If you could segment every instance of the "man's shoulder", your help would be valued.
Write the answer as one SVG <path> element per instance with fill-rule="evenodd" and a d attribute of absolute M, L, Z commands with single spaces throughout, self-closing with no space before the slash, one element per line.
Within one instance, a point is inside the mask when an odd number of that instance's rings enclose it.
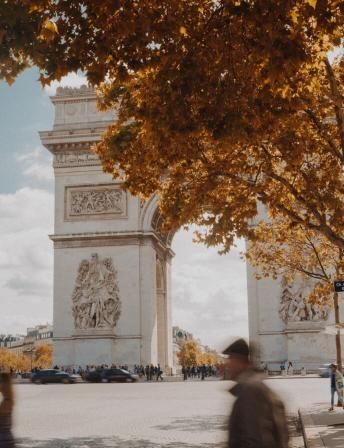
<path fill-rule="evenodd" d="M 256 371 L 252 371 L 245 377 L 242 380 L 238 385 L 240 385 L 240 394 L 243 398 L 247 396 L 250 397 L 255 396 L 262 399 L 266 399 L 271 402 L 277 404 L 282 403 L 282 401 L 277 393 L 268 386 L 264 380 L 265 376 L 262 372 Z"/>

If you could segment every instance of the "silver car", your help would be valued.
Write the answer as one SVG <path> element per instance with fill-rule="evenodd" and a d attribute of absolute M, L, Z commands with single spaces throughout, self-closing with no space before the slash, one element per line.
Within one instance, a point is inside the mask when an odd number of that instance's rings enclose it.
<path fill-rule="evenodd" d="M 331 363 L 327 363 L 329 364 L 323 364 L 319 367 L 318 372 L 320 377 L 324 378 L 328 378 L 330 375 L 330 367 Z"/>

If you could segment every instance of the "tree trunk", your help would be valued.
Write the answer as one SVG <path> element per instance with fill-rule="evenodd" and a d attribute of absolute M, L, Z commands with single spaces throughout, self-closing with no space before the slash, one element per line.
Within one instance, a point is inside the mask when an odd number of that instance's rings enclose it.
<path fill-rule="evenodd" d="M 338 369 L 341 373 L 342 371 L 342 366 L 341 345 L 340 330 L 338 326 L 336 333 L 336 345 L 337 363 Z M 336 291 L 333 296 L 334 304 L 335 318 L 335 322 L 336 328 L 340 323 L 340 315 L 338 299 L 338 294 Z"/>

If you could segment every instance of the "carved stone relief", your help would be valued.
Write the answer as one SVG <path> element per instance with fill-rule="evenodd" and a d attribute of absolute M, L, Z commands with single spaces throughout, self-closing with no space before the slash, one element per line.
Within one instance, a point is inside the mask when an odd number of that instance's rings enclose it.
<path fill-rule="evenodd" d="M 97 254 L 92 254 L 90 260 L 83 259 L 79 266 L 78 273 L 72 297 L 72 309 L 75 328 L 80 330 L 93 329 L 113 329 L 117 323 L 121 313 L 121 302 L 119 296 L 119 290 L 118 286 L 117 275 L 111 258 L 104 258 L 102 261 Z"/>
<path fill-rule="evenodd" d="M 286 323 L 290 322 L 311 321 L 315 321 L 317 322 L 327 320 L 329 313 L 329 307 L 326 305 L 320 307 L 318 304 L 313 304 L 307 301 L 307 290 L 310 285 L 298 285 L 294 284 L 292 285 L 282 282 L 281 294 L 279 312 L 281 319 Z"/>
<path fill-rule="evenodd" d="M 88 219 L 117 218 L 126 217 L 127 210 L 126 197 L 126 193 L 121 190 L 119 186 L 110 184 L 111 185 L 86 186 L 66 187 L 65 214 L 66 220 L 78 220 L 83 217 Z"/>

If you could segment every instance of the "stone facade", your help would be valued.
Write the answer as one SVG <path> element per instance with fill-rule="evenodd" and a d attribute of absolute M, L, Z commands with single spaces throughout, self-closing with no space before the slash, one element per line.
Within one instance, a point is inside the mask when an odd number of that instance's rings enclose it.
<path fill-rule="evenodd" d="M 52 154 L 55 177 L 55 229 L 51 238 L 54 244 L 54 363 L 65 366 L 110 363 L 132 365 L 137 364 L 158 363 L 169 371 L 173 364 L 172 341 L 170 268 L 173 255 L 169 245 L 170 239 L 160 235 L 157 225 L 157 200 L 154 196 L 146 203 L 142 204 L 139 199 L 122 190 L 119 182 L 103 172 L 99 159 L 91 150 L 91 146 L 98 141 L 105 128 L 116 119 L 116 112 L 101 113 L 97 111 L 95 91 L 85 86 L 79 89 L 59 88 L 52 100 L 55 107 L 55 122 L 52 130 L 39 133 L 43 144 Z"/>
<path fill-rule="evenodd" d="M 334 334 L 328 334 L 327 328 L 334 324 L 334 317 L 333 310 L 327 307 L 322 309 L 308 303 L 305 299 L 306 292 L 309 287 L 308 283 L 303 284 L 287 285 L 280 279 L 276 280 L 268 279 L 256 280 L 254 269 L 248 265 L 247 271 L 249 325 L 249 334 L 250 340 L 257 348 L 257 362 L 267 363 L 271 370 L 278 370 L 281 363 L 291 361 L 296 369 L 304 367 L 309 370 L 315 370 L 322 364 L 332 362 L 336 359 L 335 338 Z M 344 347 L 344 338 L 342 338 L 342 346 Z"/>

